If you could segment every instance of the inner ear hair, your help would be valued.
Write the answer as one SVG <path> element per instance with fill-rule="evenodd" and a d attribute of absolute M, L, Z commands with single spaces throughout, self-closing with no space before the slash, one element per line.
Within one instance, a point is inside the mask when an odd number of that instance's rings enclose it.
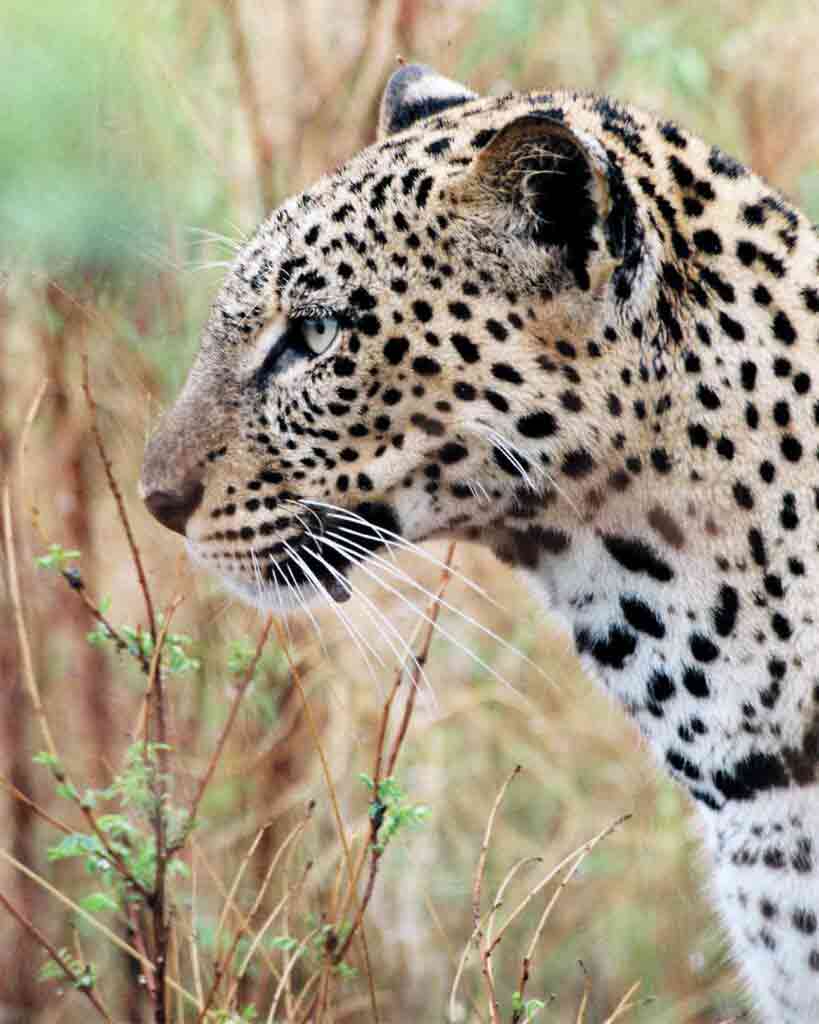
<path fill-rule="evenodd" d="M 592 286 L 588 266 L 592 252 L 600 248 L 601 230 L 609 214 L 610 198 L 607 180 L 605 153 L 595 140 L 577 134 L 560 121 L 547 115 L 527 114 L 512 121 L 497 132 L 478 156 L 468 188 L 472 202 L 490 204 L 497 210 L 507 209 L 511 228 L 539 247 L 556 247 L 566 252 L 566 263 L 584 291 Z"/>

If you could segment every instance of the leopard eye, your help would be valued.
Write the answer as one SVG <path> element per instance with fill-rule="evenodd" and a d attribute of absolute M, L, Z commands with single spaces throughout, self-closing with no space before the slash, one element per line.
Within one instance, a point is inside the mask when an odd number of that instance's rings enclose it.
<path fill-rule="evenodd" d="M 315 355 L 321 355 L 330 347 L 337 337 L 339 330 L 339 322 L 333 318 L 322 318 L 320 319 L 306 319 L 301 322 L 302 337 L 309 350 Z"/>

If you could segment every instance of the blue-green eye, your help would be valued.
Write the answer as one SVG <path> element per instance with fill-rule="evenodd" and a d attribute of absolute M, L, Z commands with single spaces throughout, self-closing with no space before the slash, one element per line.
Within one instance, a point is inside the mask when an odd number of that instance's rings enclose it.
<path fill-rule="evenodd" d="M 299 322 L 304 343 L 314 355 L 321 355 L 330 347 L 337 337 L 340 326 L 338 321 L 333 318 L 322 318 L 320 319 L 306 319 Z"/>

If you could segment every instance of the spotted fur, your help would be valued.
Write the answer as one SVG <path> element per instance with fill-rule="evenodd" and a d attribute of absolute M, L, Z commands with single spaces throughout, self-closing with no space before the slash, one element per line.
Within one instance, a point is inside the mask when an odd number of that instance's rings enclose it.
<path fill-rule="evenodd" d="M 241 253 L 215 304 L 188 384 L 149 445 L 143 474 L 147 502 L 159 519 L 186 535 L 191 553 L 251 601 L 271 606 L 320 592 L 339 601 L 349 595 L 348 570 L 394 537 L 413 542 L 444 534 L 483 542 L 531 577 L 547 605 L 565 618 L 585 666 L 636 720 L 658 759 L 698 805 L 717 900 L 763 1021 L 796 1024 L 819 1021 L 819 673 L 817 607 L 819 476 L 819 237 L 803 215 L 769 185 L 731 158 L 673 124 L 604 98 L 563 92 L 481 98 L 423 68 L 407 66 L 392 78 L 381 107 L 381 140 L 275 212 Z M 314 356 L 303 322 L 339 332 L 329 349 Z"/>

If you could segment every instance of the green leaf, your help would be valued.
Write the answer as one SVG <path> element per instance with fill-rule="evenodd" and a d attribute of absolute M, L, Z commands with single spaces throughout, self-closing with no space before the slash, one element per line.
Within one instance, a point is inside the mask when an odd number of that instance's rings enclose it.
<path fill-rule="evenodd" d="M 100 913 L 106 911 L 110 911 L 114 912 L 119 910 L 119 905 L 114 899 L 104 892 L 97 892 L 88 895 L 79 900 L 79 904 L 82 908 L 90 913 Z"/>
<path fill-rule="evenodd" d="M 70 562 L 75 561 L 81 557 L 80 551 L 76 550 L 67 550 L 58 544 L 51 544 L 46 554 L 35 558 L 35 564 L 42 569 L 61 571 L 65 570 Z"/>

